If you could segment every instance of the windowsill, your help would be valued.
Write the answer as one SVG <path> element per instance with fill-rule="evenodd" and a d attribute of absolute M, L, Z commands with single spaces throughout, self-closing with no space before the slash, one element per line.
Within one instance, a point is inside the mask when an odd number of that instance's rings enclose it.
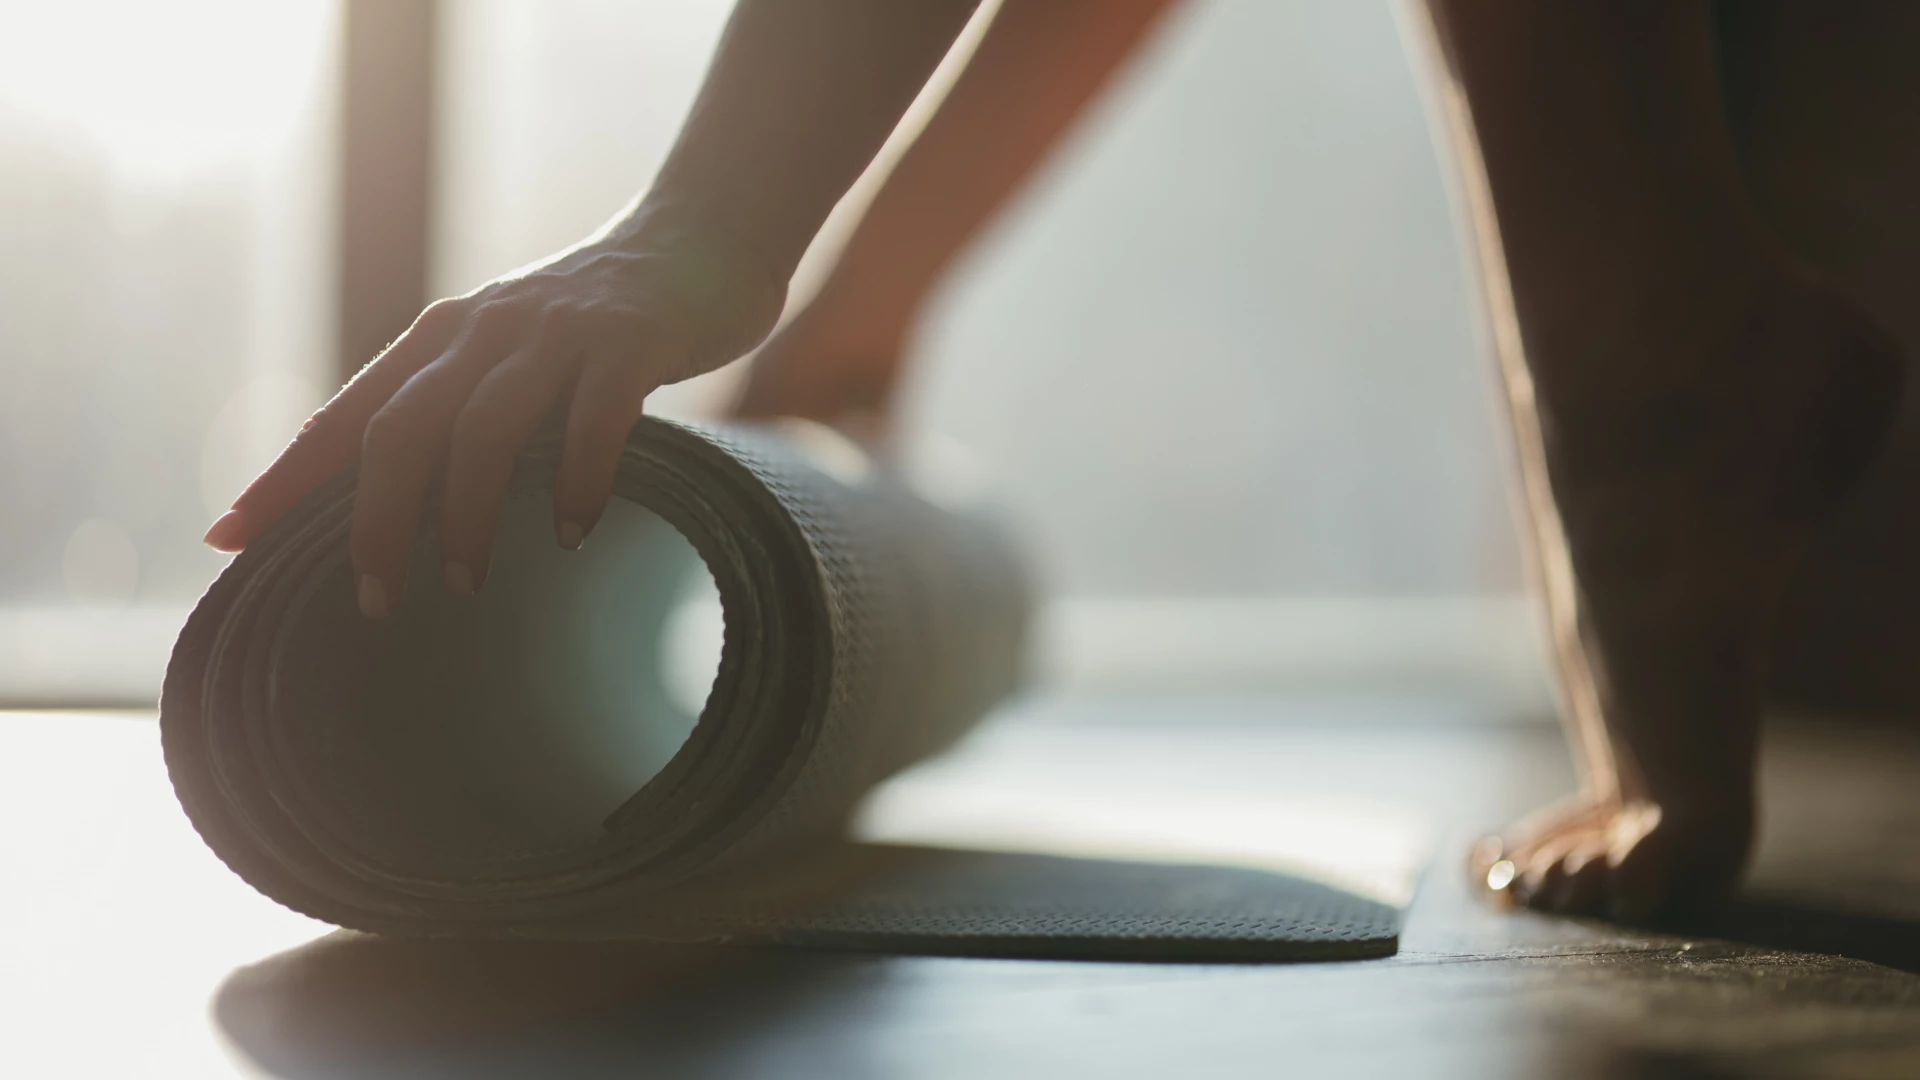
<path fill-rule="evenodd" d="M 10 706 L 155 706 L 170 652 L 189 609 L 171 605 L 144 605 L 110 609 L 69 606 L 0 607 L 0 702 Z"/>
<path fill-rule="evenodd" d="M 1533 603 L 1525 597 L 1389 598 L 1064 598 L 1045 607 L 1036 626 L 1034 682 L 1039 689 L 1086 693 L 1203 690 L 1329 689 L 1360 686 L 1373 690 L 1439 693 L 1476 702 L 1488 717 L 1529 720 L 1552 715 L 1545 632 Z M 109 610 L 66 607 L 0 609 L 0 704 L 15 706 L 153 706 L 185 608 L 156 605 Z"/>

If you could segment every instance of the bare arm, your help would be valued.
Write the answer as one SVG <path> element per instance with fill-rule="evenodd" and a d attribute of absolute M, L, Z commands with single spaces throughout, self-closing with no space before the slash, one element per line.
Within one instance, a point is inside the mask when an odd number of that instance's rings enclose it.
<path fill-rule="evenodd" d="M 677 143 L 649 195 L 649 201 L 705 207 L 733 231 L 760 246 L 771 270 L 783 280 L 791 273 L 828 212 L 865 169 L 968 20 L 978 0 L 831 0 L 806 4 L 784 0 L 743 0 L 724 36 L 709 75 Z"/>
<path fill-rule="evenodd" d="M 1147 37 L 1175 0 L 1005 0 L 957 83 L 878 192 L 815 301 L 761 350 L 735 411 L 744 416 L 795 414 L 833 423 L 851 414 L 883 414 L 901 366 L 905 343 L 929 295 L 957 257 L 1023 185 Z"/>

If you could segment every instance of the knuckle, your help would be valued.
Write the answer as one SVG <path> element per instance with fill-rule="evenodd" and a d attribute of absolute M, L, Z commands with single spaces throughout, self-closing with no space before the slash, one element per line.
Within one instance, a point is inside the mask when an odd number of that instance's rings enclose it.
<path fill-rule="evenodd" d="M 369 420 L 362 438 L 362 455 L 369 459 L 381 459 L 407 456 L 425 449 L 424 431 L 402 411 L 390 407 L 381 409 Z"/>
<path fill-rule="evenodd" d="M 443 298 L 430 303 L 415 320 L 415 327 L 430 333 L 450 332 L 466 318 L 468 307 L 467 302 L 459 298 Z"/>
<path fill-rule="evenodd" d="M 467 300 L 462 300 L 457 296 L 443 296 L 422 309 L 417 323 L 442 327 L 448 323 L 455 323 L 467 315 Z"/>
<path fill-rule="evenodd" d="M 467 319 L 472 332 L 483 337 L 499 334 L 520 322 L 524 314 L 523 304 L 511 298 L 496 298 L 487 300 L 471 310 Z"/>
<path fill-rule="evenodd" d="M 545 332 L 564 332 L 587 326 L 594 320 L 594 306 L 575 299 L 551 300 L 542 306 L 539 322 Z"/>
<path fill-rule="evenodd" d="M 336 399 L 327 403 L 312 413 L 303 423 L 296 434 L 293 441 L 297 443 L 312 442 L 326 437 L 342 422 L 341 411 Z"/>
<path fill-rule="evenodd" d="M 546 348 L 564 348 L 619 338 L 629 334 L 618 309 L 591 299 L 568 298 L 548 302 L 542 307 L 538 320 L 538 341 Z"/>

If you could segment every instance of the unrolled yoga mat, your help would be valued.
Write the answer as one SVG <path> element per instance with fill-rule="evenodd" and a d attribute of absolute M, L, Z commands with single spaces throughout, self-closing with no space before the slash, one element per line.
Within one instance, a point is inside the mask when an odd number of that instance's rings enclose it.
<path fill-rule="evenodd" d="M 629 438 L 608 513 L 580 553 L 560 552 L 551 539 L 551 490 L 558 440 L 541 437 L 517 462 L 490 577 L 477 597 L 452 598 L 439 586 L 437 536 L 423 534 L 404 596 L 388 619 L 368 622 L 356 612 L 346 543 L 355 476 L 336 477 L 239 555 L 203 597 L 177 641 L 163 692 L 161 726 L 166 762 L 182 806 L 207 843 L 244 880 L 287 907 L 342 926 L 391 934 L 773 942 L 958 954 L 1288 958 L 1376 955 L 1394 948 L 1398 909 L 1328 885 L 1249 868 L 856 843 L 845 839 L 849 814 L 878 782 L 950 745 L 1018 682 L 1031 599 L 1014 547 L 989 514 L 934 504 L 820 431 L 801 439 L 765 430 L 702 430 L 648 419 Z M 704 707 L 670 658 L 698 628 L 678 613 L 704 563 L 724 616 L 723 643 Z"/>

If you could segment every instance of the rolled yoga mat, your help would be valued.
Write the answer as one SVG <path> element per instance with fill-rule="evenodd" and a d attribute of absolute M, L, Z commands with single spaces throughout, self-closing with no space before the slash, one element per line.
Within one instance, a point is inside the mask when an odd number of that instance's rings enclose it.
<path fill-rule="evenodd" d="M 1015 548 L 990 515 L 934 505 L 851 449 L 759 430 L 704 430 L 646 419 L 630 435 L 607 513 L 581 552 L 561 552 L 551 538 L 551 493 L 559 439 L 543 435 L 517 461 L 490 578 L 475 598 L 451 598 L 440 585 L 437 536 L 423 531 L 404 596 L 388 619 L 370 622 L 356 612 L 347 547 L 355 474 L 335 477 L 240 554 L 207 592 L 182 630 L 167 672 L 160 719 L 165 759 L 181 804 L 212 850 L 258 891 L 299 912 L 346 927 L 395 935 L 767 942 L 955 954 L 1305 957 L 1391 952 L 1399 914 L 1391 907 L 1279 873 L 850 843 L 847 815 L 877 782 L 951 744 L 1018 683 L 1031 598 Z M 725 621 L 718 668 L 700 715 L 677 702 L 660 654 L 689 632 L 673 615 L 704 562 Z"/>

